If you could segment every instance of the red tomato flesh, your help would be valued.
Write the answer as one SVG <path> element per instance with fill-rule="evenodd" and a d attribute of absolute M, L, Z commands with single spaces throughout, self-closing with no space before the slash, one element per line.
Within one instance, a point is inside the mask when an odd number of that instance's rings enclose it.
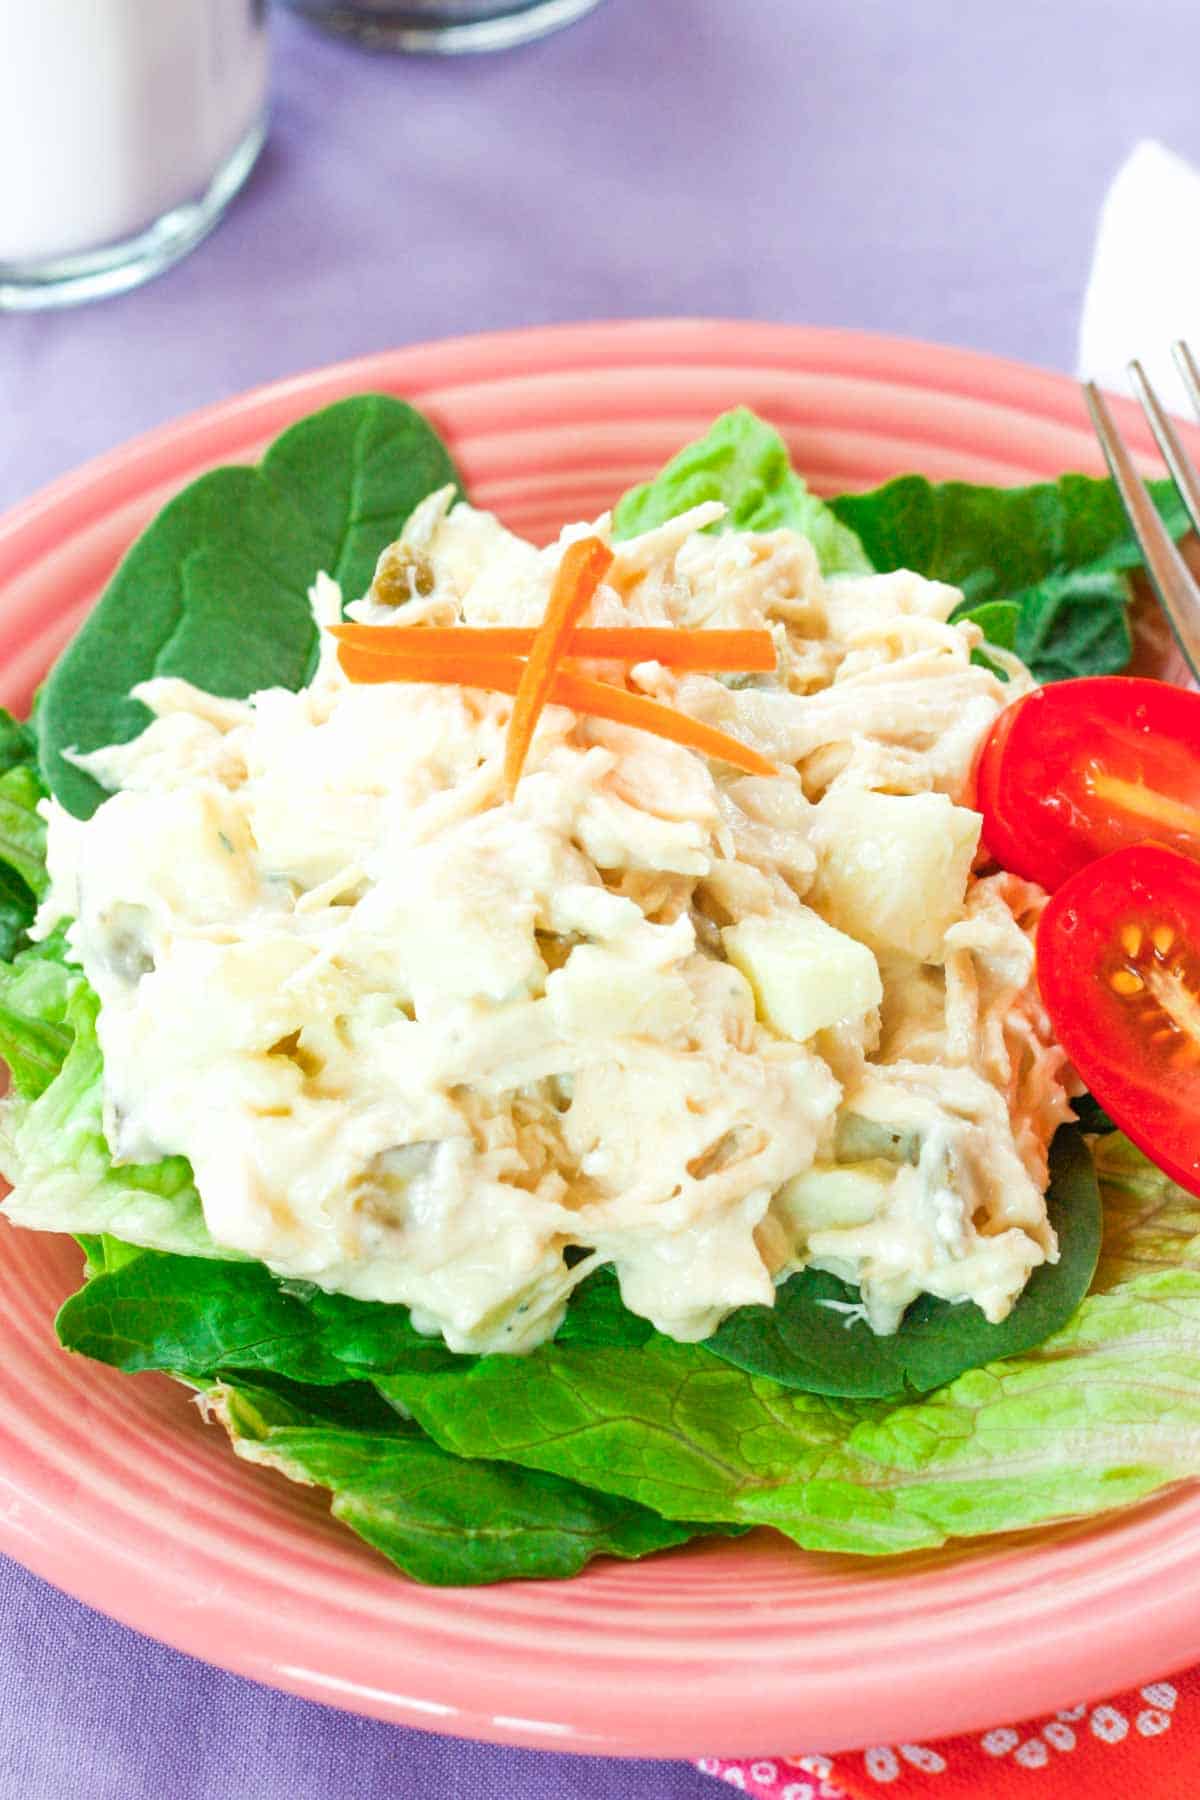
<path fill-rule="evenodd" d="M 1054 894 L 1041 917 L 1037 941 L 1038 984 L 1055 1033 L 1088 1089 L 1116 1124 L 1161 1168 L 1190 1192 L 1200 1194 L 1200 862 L 1152 842 L 1105 855 L 1068 879 Z"/>
<path fill-rule="evenodd" d="M 1052 890 L 1089 862 L 1118 848 L 1152 839 L 1200 859 L 1200 694 L 1148 679 L 1099 676 L 1058 683 L 1027 696 L 999 717 L 977 763 L 977 804 L 984 818 L 983 839 L 991 855 L 1005 868 Z"/>

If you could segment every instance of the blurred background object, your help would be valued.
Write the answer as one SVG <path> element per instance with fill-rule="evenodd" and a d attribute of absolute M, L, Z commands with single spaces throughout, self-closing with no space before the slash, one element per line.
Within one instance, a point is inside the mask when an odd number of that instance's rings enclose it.
<path fill-rule="evenodd" d="M 477 52 L 507 48 L 539 37 L 577 20 L 595 8 L 601 0 L 491 0 L 340 0 L 283 0 L 293 10 L 325 28 L 353 38 L 373 48 L 440 53 Z"/>
<path fill-rule="evenodd" d="M 0 2 L 0 308 L 24 309 L 67 304 L 128 289 L 176 261 L 210 231 L 256 162 L 265 135 L 268 61 L 265 0 L 11 0 Z"/>

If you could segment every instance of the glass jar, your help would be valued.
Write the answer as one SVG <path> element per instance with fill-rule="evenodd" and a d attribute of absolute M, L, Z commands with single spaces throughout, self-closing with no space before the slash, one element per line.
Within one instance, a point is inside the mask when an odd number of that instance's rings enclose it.
<path fill-rule="evenodd" d="M 584 16 L 598 5 L 600 0 L 283 0 L 293 10 L 325 28 L 353 38 L 373 48 L 441 53 L 472 52 L 502 49 L 545 35 Z"/>
<path fill-rule="evenodd" d="M 212 229 L 254 165 L 265 136 L 268 57 L 265 0 L 0 0 L 0 266 L 0 307 L 15 309 L 62 305 L 127 289 L 172 264 Z"/>

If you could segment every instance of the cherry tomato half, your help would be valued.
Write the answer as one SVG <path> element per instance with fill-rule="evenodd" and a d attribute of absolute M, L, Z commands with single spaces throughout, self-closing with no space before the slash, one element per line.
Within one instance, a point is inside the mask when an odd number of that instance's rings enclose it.
<path fill-rule="evenodd" d="M 1200 694 L 1148 679 L 1098 676 L 1059 683 L 1030 694 L 1000 715 L 977 763 L 978 806 L 984 817 L 984 841 L 991 855 L 1005 868 L 1053 890 L 1087 862 L 1123 846 L 1153 839 L 1200 859 Z"/>
<path fill-rule="evenodd" d="M 1152 842 L 1105 855 L 1068 879 L 1054 894 L 1041 917 L 1037 941 L 1038 982 L 1055 1034 L 1090 1091 L 1116 1124 L 1158 1165 L 1189 1191 L 1200 1194 L 1200 863 Z"/>

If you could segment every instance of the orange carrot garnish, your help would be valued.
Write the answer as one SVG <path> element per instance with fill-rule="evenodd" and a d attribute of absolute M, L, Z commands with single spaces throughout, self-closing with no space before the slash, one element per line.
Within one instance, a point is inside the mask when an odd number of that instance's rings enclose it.
<path fill-rule="evenodd" d="M 355 684 L 409 683 L 438 685 L 456 685 L 512 694 L 517 692 L 525 665 L 522 658 L 509 654 L 468 654 L 452 661 L 443 655 L 421 656 L 378 655 L 365 648 L 343 642 L 338 649 L 338 660 L 346 676 Z"/>
<path fill-rule="evenodd" d="M 674 627 L 625 626 L 596 628 L 577 627 L 570 633 L 563 659 L 615 661 L 629 665 L 652 660 L 670 668 L 701 671 L 760 673 L 772 672 L 776 666 L 776 647 L 769 631 L 753 629 L 685 629 Z M 379 656 L 458 659 L 465 654 L 528 656 L 536 634 L 532 627 L 399 627 L 346 624 L 329 628 L 340 643 Z"/>
<path fill-rule="evenodd" d="M 681 711 L 634 692 L 563 670 L 555 678 L 550 699 L 579 712 L 641 729 L 723 761 L 752 775 L 773 776 L 779 773 L 772 763 L 740 740 Z"/>
<path fill-rule="evenodd" d="M 547 699 L 583 714 L 642 729 L 728 763 L 750 774 L 769 776 L 778 773 L 773 764 L 738 739 L 673 708 L 627 690 L 560 668 L 553 677 Z M 525 666 L 519 657 L 509 655 L 467 656 L 451 670 L 445 657 L 420 658 L 373 654 L 345 642 L 339 645 L 339 661 L 349 679 L 357 683 L 403 682 L 407 683 L 454 684 L 510 694 L 518 693 Z"/>
<path fill-rule="evenodd" d="M 563 553 L 544 614 L 523 669 L 508 727 L 504 768 L 505 790 L 512 799 L 543 707 L 549 696 L 566 643 L 573 627 L 593 597 L 613 559 L 613 551 L 598 538 L 590 537 L 573 542 Z"/>

